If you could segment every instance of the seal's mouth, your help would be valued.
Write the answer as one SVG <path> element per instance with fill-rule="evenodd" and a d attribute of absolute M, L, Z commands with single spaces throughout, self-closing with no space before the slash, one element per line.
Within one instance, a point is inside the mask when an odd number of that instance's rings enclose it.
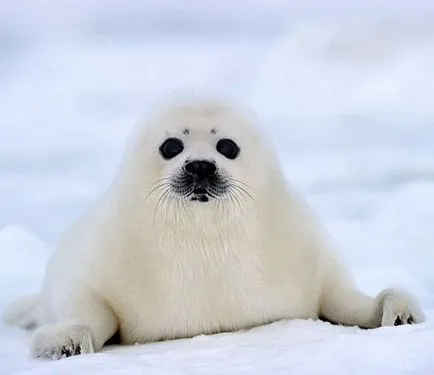
<path fill-rule="evenodd" d="M 189 197 L 191 201 L 204 202 L 208 202 L 211 198 L 216 198 L 216 194 L 212 192 L 213 190 L 212 185 L 211 187 L 209 183 L 205 184 L 204 185 L 203 183 L 198 186 L 194 186 L 190 189 L 191 193 L 190 192 Z"/>
<path fill-rule="evenodd" d="M 177 194 L 190 201 L 205 203 L 213 199 L 220 198 L 226 195 L 228 191 L 229 185 L 225 178 L 216 173 L 206 178 L 198 179 L 183 172 L 174 178 L 171 183 L 171 189 Z"/>
<path fill-rule="evenodd" d="M 197 188 L 195 189 L 194 189 L 191 195 L 191 201 L 208 202 L 210 198 L 210 196 L 207 190 L 203 188 Z"/>

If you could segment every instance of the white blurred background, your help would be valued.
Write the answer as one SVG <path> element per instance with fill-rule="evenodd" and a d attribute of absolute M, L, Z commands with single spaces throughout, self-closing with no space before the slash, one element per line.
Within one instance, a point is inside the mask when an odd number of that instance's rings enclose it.
<path fill-rule="evenodd" d="M 306 199 L 331 233 L 340 251 L 345 254 L 360 284 L 369 292 L 375 292 L 389 281 L 409 287 L 423 297 L 425 306 L 433 306 L 434 277 L 431 271 L 434 263 L 434 104 L 434 1 L 345 1 L 222 0 L 218 2 L 193 0 L 138 1 L 21 1 L 3 0 L 0 4 L 0 230 L 0 254 L 22 253 L 23 258 L 34 259 L 26 247 L 38 248 L 39 242 L 52 248 L 65 228 L 97 197 L 110 181 L 130 130 L 155 103 L 178 90 L 213 92 L 252 106 L 260 115 L 279 152 L 287 177 Z M 10 263 L 2 269 L 19 279 L 18 271 Z"/>

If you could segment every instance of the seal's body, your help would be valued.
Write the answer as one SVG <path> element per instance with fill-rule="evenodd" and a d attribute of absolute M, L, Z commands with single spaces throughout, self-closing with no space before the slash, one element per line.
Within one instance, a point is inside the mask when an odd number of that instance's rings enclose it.
<path fill-rule="evenodd" d="M 374 299 L 358 291 L 338 256 L 330 250 L 317 226 L 285 180 L 275 153 L 249 118 L 234 107 L 220 102 L 191 102 L 171 105 L 138 129 L 128 147 L 115 180 L 99 201 L 68 231 L 49 262 L 40 297 L 18 301 L 6 315 L 7 321 L 23 326 L 40 326 L 33 335 L 32 351 L 35 356 L 53 358 L 97 351 L 117 332 L 124 344 L 141 343 L 242 329 L 282 319 L 299 318 L 323 318 L 336 323 L 371 328 L 387 325 L 423 322 L 424 316 L 414 298 L 404 291 L 387 289 Z"/>

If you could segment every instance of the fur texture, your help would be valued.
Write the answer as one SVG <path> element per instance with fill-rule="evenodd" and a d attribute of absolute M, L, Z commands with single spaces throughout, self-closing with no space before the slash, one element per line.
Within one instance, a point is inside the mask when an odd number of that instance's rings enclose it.
<path fill-rule="evenodd" d="M 408 292 L 391 289 L 383 291 L 374 299 L 358 290 L 335 252 L 329 249 L 320 230 L 309 213 L 285 181 L 275 153 L 250 117 L 241 110 L 227 103 L 200 100 L 187 103 L 174 103 L 161 110 L 145 124 L 139 125 L 127 147 L 115 180 L 98 202 L 66 233 L 48 264 L 39 299 L 17 304 L 5 314 L 11 324 L 26 326 L 25 314 L 34 321 L 38 310 L 38 328 L 33 336 L 32 353 L 36 357 L 55 358 L 98 351 L 117 331 L 123 344 L 141 343 L 235 330 L 264 324 L 281 319 L 302 318 L 323 318 L 336 323 L 370 328 L 391 325 L 423 322 L 425 318 L 417 302 Z M 170 187 L 170 181 L 182 171 L 186 161 L 207 160 L 213 162 L 229 186 L 228 193 L 205 202 L 175 194 Z M 182 140 L 184 148 L 180 154 L 165 161 L 158 149 L 169 136 Z M 216 151 L 216 143 L 223 138 L 235 141 L 241 150 L 233 161 Z"/>

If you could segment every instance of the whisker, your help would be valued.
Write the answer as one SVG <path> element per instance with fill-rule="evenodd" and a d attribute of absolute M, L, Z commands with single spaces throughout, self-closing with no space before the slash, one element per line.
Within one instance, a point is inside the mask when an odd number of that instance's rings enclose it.
<path fill-rule="evenodd" d="M 202 185 L 195 182 L 191 175 L 181 172 L 182 173 L 168 175 L 155 181 L 152 185 L 152 189 L 148 192 L 144 198 L 145 202 L 154 195 L 154 219 L 157 214 L 170 215 L 176 215 L 175 219 L 178 220 L 183 213 L 187 210 L 187 202 L 194 195 L 195 189 L 200 188 L 204 190 L 206 195 L 214 200 L 216 204 L 216 209 L 220 215 L 227 217 L 227 220 L 231 220 L 232 207 L 237 207 L 237 211 L 243 212 L 247 207 L 244 202 L 248 200 L 252 202 L 258 207 L 252 188 L 245 182 L 236 177 L 221 173 L 211 177 Z M 173 210 L 167 208 L 172 204 Z"/>
<path fill-rule="evenodd" d="M 241 180 L 236 177 L 232 176 L 231 176 L 227 179 L 230 180 L 232 182 L 237 182 L 235 183 L 241 184 L 248 188 L 249 189 L 251 189 L 249 185 L 245 182 Z"/>
<path fill-rule="evenodd" d="M 232 187 L 233 188 L 236 190 L 238 190 L 240 193 L 242 195 L 249 198 L 250 200 L 256 204 L 256 202 L 252 195 L 245 189 L 239 186 L 234 184 Z"/>
<path fill-rule="evenodd" d="M 168 193 L 170 193 L 170 186 L 163 190 L 162 188 L 161 193 L 157 202 L 154 209 L 154 220 L 156 215 L 156 214 L 158 211 L 160 204 L 165 201 Z"/>
<path fill-rule="evenodd" d="M 170 184 L 166 183 L 161 183 L 161 184 L 155 187 L 145 196 L 144 201 L 146 201 L 152 194 L 158 190 L 159 190 L 164 187 L 170 187 Z"/>

